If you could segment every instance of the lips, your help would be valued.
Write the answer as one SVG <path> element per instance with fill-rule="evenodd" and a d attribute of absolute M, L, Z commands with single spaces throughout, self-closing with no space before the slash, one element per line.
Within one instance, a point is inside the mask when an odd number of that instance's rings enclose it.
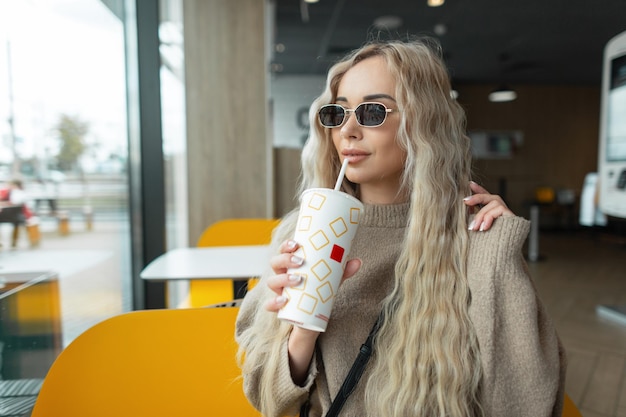
<path fill-rule="evenodd" d="M 341 153 L 344 157 L 344 158 L 349 160 L 351 164 L 353 164 L 359 162 L 363 160 L 368 156 L 369 156 L 369 153 L 365 151 L 356 149 L 344 149 Z"/>

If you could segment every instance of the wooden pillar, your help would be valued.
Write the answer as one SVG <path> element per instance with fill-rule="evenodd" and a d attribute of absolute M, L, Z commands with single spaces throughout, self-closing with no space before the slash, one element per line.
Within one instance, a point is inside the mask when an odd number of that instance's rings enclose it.
<path fill-rule="evenodd" d="M 194 246 L 202 231 L 211 224 L 223 218 L 258 217 L 271 217 L 273 212 L 272 141 L 268 134 L 268 110 L 266 42 L 266 2 L 259 0 L 187 0 L 183 2 L 184 12 L 185 66 L 187 130 L 189 221 L 189 244 Z"/>

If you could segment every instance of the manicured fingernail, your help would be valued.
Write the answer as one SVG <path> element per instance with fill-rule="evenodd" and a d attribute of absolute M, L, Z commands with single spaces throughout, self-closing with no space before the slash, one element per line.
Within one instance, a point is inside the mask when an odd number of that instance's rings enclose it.
<path fill-rule="evenodd" d="M 289 240 L 287 243 L 288 248 L 291 249 L 295 248 L 296 246 L 296 242 L 292 240 Z"/>
<path fill-rule="evenodd" d="M 479 231 L 482 231 L 480 232 L 484 231 L 485 223 L 486 222 L 482 222 L 480 226 Z"/>
<path fill-rule="evenodd" d="M 296 283 L 299 283 L 302 279 L 303 278 L 299 275 L 294 274 L 290 274 L 288 277 L 289 281 Z"/>
<path fill-rule="evenodd" d="M 292 256 L 291 258 L 291 262 L 295 264 L 300 265 L 302 264 L 304 260 L 300 257 L 296 256 Z"/>
<path fill-rule="evenodd" d="M 474 229 L 475 223 L 475 221 L 472 221 L 469 226 L 468 229 L 469 231 L 470 229 L 470 231 Z"/>
<path fill-rule="evenodd" d="M 472 197 L 470 196 L 463 198 L 463 201 L 467 201 Z"/>
<path fill-rule="evenodd" d="M 275 302 L 279 305 L 285 304 L 287 300 L 287 297 L 281 295 L 281 296 L 276 297 Z"/>

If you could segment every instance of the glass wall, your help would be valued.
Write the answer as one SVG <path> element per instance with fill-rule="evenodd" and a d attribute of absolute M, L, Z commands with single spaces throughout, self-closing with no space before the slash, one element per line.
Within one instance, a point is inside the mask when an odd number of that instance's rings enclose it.
<path fill-rule="evenodd" d="M 182 0 L 160 0 L 160 18 L 159 31 L 161 68 L 160 75 L 161 82 L 162 124 L 166 212 L 166 245 L 168 250 L 188 246 L 187 152 L 186 145 L 185 100 L 183 9 Z M 187 297 L 189 282 L 177 281 L 168 283 L 168 306 L 173 307 L 180 306 Z"/>
<path fill-rule="evenodd" d="M 4 362 L 0 379 L 43 378 L 56 353 L 89 327 L 107 318 L 132 309 L 129 211 L 128 150 L 124 21 L 101 0 L 70 0 L 22 1 L 0 0 L 0 189 L 4 190 L 0 220 L 0 300 L 3 312 L 0 341 Z M 15 218 L 4 218 L 12 211 L 7 206 L 17 206 Z M 17 191 L 14 180 L 19 180 L 24 189 Z"/>
<path fill-rule="evenodd" d="M 4 390 L 8 383 L 20 415 L 31 408 L 48 369 L 59 353 L 84 331 L 107 318 L 135 309 L 166 306 L 165 293 L 174 307 L 184 300 L 188 288 L 183 284 L 167 288 L 142 282 L 138 274 L 145 265 L 166 250 L 188 245 L 186 138 L 182 0 L 34 0 L 22 1 L 0 0 L 0 382 Z"/>

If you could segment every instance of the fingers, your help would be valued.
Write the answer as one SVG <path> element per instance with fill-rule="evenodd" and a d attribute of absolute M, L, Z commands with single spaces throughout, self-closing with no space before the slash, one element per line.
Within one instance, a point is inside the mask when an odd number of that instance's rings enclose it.
<path fill-rule="evenodd" d="M 299 245 L 294 240 L 288 240 L 281 245 L 279 254 L 271 258 L 270 264 L 275 274 L 267 279 L 267 284 L 270 289 L 277 294 L 281 296 L 284 286 L 294 286 L 299 284 L 301 280 L 301 277 L 297 275 L 287 273 L 290 268 L 296 268 L 302 265 L 305 260 L 295 252 L 299 249 Z"/>
<path fill-rule="evenodd" d="M 297 268 L 303 264 L 304 259 L 296 254 L 299 246 L 294 240 L 287 240 L 281 244 L 279 249 L 280 253 L 270 259 L 270 265 L 275 274 L 267 279 L 266 283 L 269 289 L 278 295 L 267 302 L 265 308 L 269 311 L 277 312 L 287 302 L 287 298 L 283 294 L 284 287 L 293 287 L 299 285 L 302 281 L 302 277 L 295 274 L 287 274 L 289 268 Z"/>
<path fill-rule="evenodd" d="M 277 312 L 285 305 L 287 301 L 287 297 L 281 295 L 271 299 L 270 300 L 266 302 L 265 306 L 264 306 L 267 311 L 272 312 Z"/>
<path fill-rule="evenodd" d="M 280 253 L 270 259 L 270 265 L 276 274 L 286 273 L 288 268 L 297 267 L 301 265 L 303 261 L 303 259 L 294 253 L 298 250 L 299 246 L 294 240 L 286 240 L 279 248 Z"/>
<path fill-rule="evenodd" d="M 481 186 L 472 181 L 470 185 L 471 190 L 477 194 L 464 198 L 464 203 L 469 207 L 474 207 L 479 208 L 467 229 L 471 231 L 485 231 L 490 229 L 495 219 L 502 216 L 513 216 L 514 214 L 508 207 L 501 197 L 497 195 L 491 194 Z"/>
<path fill-rule="evenodd" d="M 498 197 L 489 202 L 478 211 L 469 225 L 468 230 L 472 231 L 485 231 L 490 229 L 495 219 L 502 216 L 513 216 L 514 214 L 498 196 L 494 196 Z"/>
<path fill-rule="evenodd" d="M 265 306 L 266 310 L 276 312 L 285 305 L 288 299 L 283 293 L 284 288 L 289 287 L 294 287 L 301 284 L 303 279 L 302 276 L 295 274 L 280 274 L 268 278 L 267 283 L 268 287 L 278 295 L 268 301 Z"/>
<path fill-rule="evenodd" d="M 489 202 L 484 200 L 492 195 L 484 188 L 478 184 L 473 181 L 470 181 L 470 188 L 473 193 L 469 196 L 464 198 L 463 200 L 466 205 L 471 208 L 475 207 L 479 208 L 483 205 Z"/>
<path fill-rule="evenodd" d="M 287 303 L 288 299 L 283 293 L 284 288 L 295 287 L 302 283 L 303 277 L 297 274 L 291 274 L 287 272 L 291 268 L 296 268 L 302 265 L 304 260 L 296 254 L 299 246 L 296 242 L 290 240 L 283 243 L 280 247 L 280 253 L 272 258 L 270 261 L 271 266 L 276 274 L 267 278 L 266 284 L 270 290 L 277 295 L 266 302 L 265 309 L 271 312 L 278 312 Z M 360 259 L 352 259 L 346 263 L 342 280 L 350 278 L 360 269 L 362 262 Z"/>
<path fill-rule="evenodd" d="M 287 303 L 288 299 L 287 297 L 283 295 L 283 289 L 287 287 L 294 287 L 301 284 L 303 279 L 302 277 L 296 274 L 281 274 L 268 278 L 267 286 L 278 295 L 267 302 L 265 305 L 266 310 L 273 312 L 278 312 Z M 359 259 L 352 259 L 347 262 L 342 279 L 342 282 L 356 274 L 362 265 L 362 261 Z"/>
<path fill-rule="evenodd" d="M 481 193 L 483 194 L 475 194 L 469 197 L 464 198 L 465 204 L 471 207 L 476 207 L 480 209 L 485 207 L 491 203 L 493 208 L 495 205 L 499 205 L 509 210 L 506 204 L 499 195 L 489 194 Z"/>
<path fill-rule="evenodd" d="M 489 194 L 489 192 L 484 188 L 477 183 L 473 181 L 470 181 L 470 188 L 473 194 Z"/>

